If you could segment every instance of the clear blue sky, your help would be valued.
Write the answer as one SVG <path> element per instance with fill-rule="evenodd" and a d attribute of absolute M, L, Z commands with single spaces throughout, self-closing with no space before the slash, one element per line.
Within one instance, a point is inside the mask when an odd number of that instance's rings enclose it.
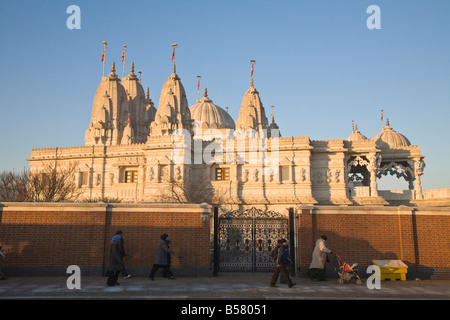
<path fill-rule="evenodd" d="M 381 109 L 393 128 L 407 137 L 412 144 L 419 145 L 427 164 L 422 180 L 423 189 L 450 188 L 450 0 L 386 1 L 382 0 L 308 1 L 241 0 L 177 1 L 172 0 L 148 1 L 22 1 L 0 0 L 0 170 L 20 170 L 29 165 L 25 160 L 30 154 L 32 148 L 84 146 L 84 133 L 89 124 L 93 99 L 102 74 L 102 41 L 107 41 L 106 69 L 109 73 L 112 62 L 116 62 L 117 74 L 122 75 L 121 57 L 123 45 L 127 45 L 126 75 L 133 60 L 142 74 L 142 85 L 150 88 L 150 95 L 157 106 L 162 85 L 172 73 L 171 44 L 178 43 L 176 54 L 177 71 L 186 90 L 190 106 L 197 100 L 197 75 L 201 75 L 201 88 L 207 87 L 210 98 L 221 107 L 227 107 L 236 121 L 243 95 L 250 85 L 251 58 L 256 60 L 254 75 L 255 84 L 269 117 L 271 105 L 275 105 L 275 118 L 283 136 L 308 136 L 312 139 L 346 139 L 351 133 L 353 120 L 364 135 L 371 139 L 382 130 Z M 67 7 L 74 4 L 81 8 L 81 30 L 71 30 L 66 27 Z M 381 8 L 381 30 L 368 30 L 366 22 L 370 15 L 365 12 L 372 3 Z M 407 182 L 402 182 L 400 186 L 407 190 Z"/>

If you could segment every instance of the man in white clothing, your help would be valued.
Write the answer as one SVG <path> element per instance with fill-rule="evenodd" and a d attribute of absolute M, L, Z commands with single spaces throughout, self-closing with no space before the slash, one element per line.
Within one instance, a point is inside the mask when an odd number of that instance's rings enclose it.
<path fill-rule="evenodd" d="M 312 256 L 312 261 L 309 268 L 308 272 L 308 276 L 312 279 L 310 280 L 315 279 L 323 281 L 327 280 L 327 274 L 325 268 L 325 263 L 327 259 L 327 254 L 334 254 L 331 250 L 326 247 L 326 243 L 327 237 L 324 235 L 322 235 L 321 238 L 316 241 L 315 247 Z"/>

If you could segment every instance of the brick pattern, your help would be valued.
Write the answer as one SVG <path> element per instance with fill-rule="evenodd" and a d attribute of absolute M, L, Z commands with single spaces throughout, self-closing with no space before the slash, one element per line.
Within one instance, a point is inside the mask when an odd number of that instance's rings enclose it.
<path fill-rule="evenodd" d="M 29 206 L 8 204 L 0 209 L 0 243 L 6 251 L 8 257 L 2 262 L 4 267 L 25 267 L 37 270 L 65 268 L 71 264 L 102 270 L 108 265 L 109 244 L 117 229 L 122 229 L 127 255 L 125 260 L 127 267 L 149 269 L 153 263 L 160 235 L 166 232 L 172 242 L 171 247 L 176 253 L 172 260 L 174 268 L 186 268 L 208 270 L 210 263 L 210 221 L 202 216 L 211 214 L 211 207 L 206 208 L 178 205 L 158 208 L 154 206 L 150 210 L 144 206 L 123 205 L 112 207 L 105 205 L 37 205 Z M 327 246 L 348 261 L 356 262 L 362 267 L 370 265 L 374 259 L 400 259 L 408 265 L 408 277 L 435 278 L 450 279 L 450 208 L 385 208 L 324 207 L 318 206 L 297 209 L 297 258 L 300 275 L 305 275 L 310 263 L 315 241 L 324 233 L 328 236 Z"/>
<path fill-rule="evenodd" d="M 300 270 L 305 274 L 310 264 L 315 241 L 323 234 L 328 236 L 327 246 L 347 261 L 356 262 L 361 266 L 368 266 L 372 264 L 372 260 L 385 259 L 401 260 L 407 264 L 409 277 L 434 278 L 450 278 L 450 209 L 427 212 L 421 209 L 415 210 L 397 211 L 380 209 L 376 211 L 367 212 L 363 209 L 357 214 L 340 209 L 334 212 L 325 212 L 319 208 L 300 210 L 298 216 L 298 261 Z"/>
<path fill-rule="evenodd" d="M 171 247 L 176 253 L 172 260 L 172 267 L 209 268 L 210 262 L 210 230 L 209 221 L 202 220 L 202 215 L 209 214 L 210 210 L 200 209 L 196 211 L 191 208 L 184 210 L 182 204 L 176 210 L 164 208 L 150 210 L 122 207 L 110 209 L 106 207 L 95 210 L 83 210 L 83 208 L 73 208 L 67 207 L 54 207 L 34 209 L 30 208 L 23 209 L 19 207 L 0 210 L 0 243 L 7 252 L 7 258 L 3 262 L 3 267 L 54 267 L 59 266 L 66 267 L 73 264 L 82 267 L 98 267 L 103 270 L 108 265 L 109 247 L 112 238 L 117 230 L 122 230 L 127 256 L 125 260 L 127 267 L 150 267 L 153 263 L 161 233 L 167 233 L 171 242 Z"/>

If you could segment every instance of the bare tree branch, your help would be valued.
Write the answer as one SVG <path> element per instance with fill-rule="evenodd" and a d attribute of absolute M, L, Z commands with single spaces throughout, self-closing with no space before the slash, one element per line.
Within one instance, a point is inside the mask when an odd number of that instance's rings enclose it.
<path fill-rule="evenodd" d="M 17 173 L 13 171 L 3 171 L 0 175 L 0 201 L 9 202 L 18 202 L 25 201 L 27 197 L 27 190 L 29 178 L 29 171 L 25 169 L 21 173 Z"/>
<path fill-rule="evenodd" d="M 30 173 L 29 180 L 27 198 L 28 201 L 41 202 L 49 202 L 76 201 L 81 196 L 82 192 L 77 186 L 75 179 L 75 173 L 78 165 L 71 163 L 67 166 L 61 167 L 56 164 L 54 165 L 46 164 L 41 171 Z"/>
<path fill-rule="evenodd" d="M 164 183 L 168 186 L 162 190 L 159 201 L 163 202 L 180 203 L 190 203 L 194 204 L 211 203 L 214 197 L 215 199 L 214 190 L 209 179 L 203 178 L 191 179 L 166 179 L 161 182 Z"/>

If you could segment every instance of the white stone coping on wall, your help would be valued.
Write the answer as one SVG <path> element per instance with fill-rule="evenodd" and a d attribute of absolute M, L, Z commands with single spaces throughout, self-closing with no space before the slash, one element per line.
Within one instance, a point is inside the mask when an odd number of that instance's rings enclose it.
<path fill-rule="evenodd" d="M 361 215 L 374 214 L 409 215 L 413 214 L 418 215 L 439 215 L 450 216 L 450 207 L 412 207 L 403 205 L 397 206 L 344 206 L 310 205 L 300 205 L 294 208 L 298 215 L 303 210 L 308 210 L 310 214 L 359 214 Z"/>
<path fill-rule="evenodd" d="M 108 206 L 108 203 L 67 203 L 59 202 L 55 203 L 45 202 L 0 202 L 0 211 L 6 212 L 7 211 L 105 211 Z"/>
<path fill-rule="evenodd" d="M 212 206 L 206 203 L 198 204 L 181 204 L 159 203 L 114 203 L 109 206 L 114 210 L 122 210 L 130 212 L 158 212 L 162 211 L 167 212 L 193 212 L 210 213 L 212 210 Z"/>
<path fill-rule="evenodd" d="M 205 203 L 201 204 L 180 204 L 158 203 L 105 203 L 101 202 L 95 203 L 59 203 L 37 202 L 2 202 L 0 205 L 0 211 L 6 212 L 9 211 L 99 211 L 103 212 L 109 209 L 115 211 L 140 212 L 188 212 L 211 213 L 212 209 L 211 205 Z"/>

